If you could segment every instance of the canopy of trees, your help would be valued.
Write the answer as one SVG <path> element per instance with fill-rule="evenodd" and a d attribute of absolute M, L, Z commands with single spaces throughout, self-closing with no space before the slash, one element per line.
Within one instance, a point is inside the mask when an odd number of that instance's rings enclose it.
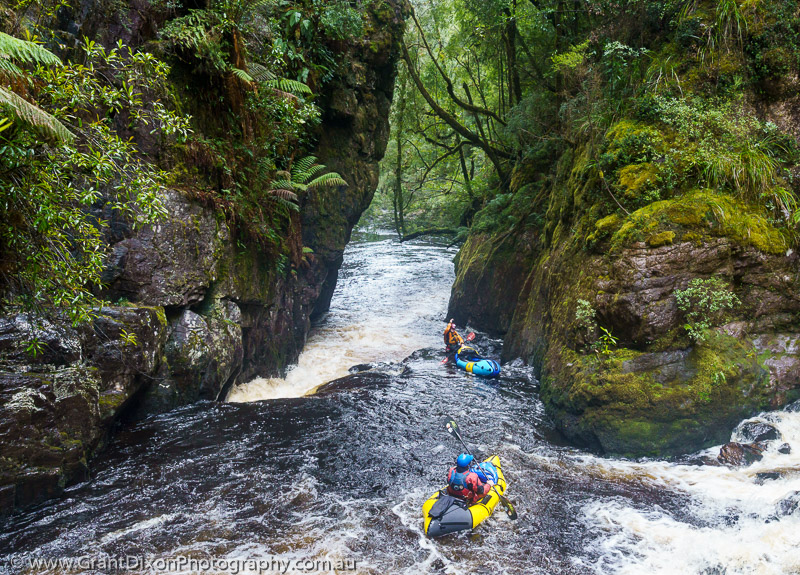
<path fill-rule="evenodd" d="M 414 0 L 414 13 L 406 34 L 393 114 L 392 141 L 383 168 L 381 191 L 372 213 L 386 215 L 401 238 L 430 232 L 465 235 L 467 229 L 503 229 L 523 221 L 534 226 L 542 221 L 549 196 L 559 191 L 553 182 L 559 160 L 567 150 L 585 150 L 597 177 L 592 190 L 604 213 L 628 213 L 657 199 L 665 199 L 694 187 L 711 187 L 758 202 L 791 228 L 797 223 L 796 186 L 789 170 L 797 162 L 797 143 L 757 113 L 759 101 L 775 97 L 775 83 L 800 70 L 800 15 L 778 0 L 705 2 L 697 0 L 634 1 L 538 0 Z M 623 119 L 649 128 L 625 139 L 622 150 L 613 142 Z"/>

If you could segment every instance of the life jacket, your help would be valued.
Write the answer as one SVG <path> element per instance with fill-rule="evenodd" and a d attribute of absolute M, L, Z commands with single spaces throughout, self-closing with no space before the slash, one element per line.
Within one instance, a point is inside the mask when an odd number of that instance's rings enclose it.
<path fill-rule="evenodd" d="M 455 347 L 459 345 L 464 341 L 462 337 L 456 332 L 456 330 L 450 327 L 449 323 L 444 332 L 444 340 L 445 344 L 449 347 Z"/>
<path fill-rule="evenodd" d="M 486 486 L 481 483 L 476 473 L 469 469 L 465 469 L 463 472 L 459 472 L 457 467 L 452 467 L 448 474 L 448 485 L 447 490 L 449 494 L 463 499 L 469 502 L 474 502 L 481 498 L 487 491 Z"/>

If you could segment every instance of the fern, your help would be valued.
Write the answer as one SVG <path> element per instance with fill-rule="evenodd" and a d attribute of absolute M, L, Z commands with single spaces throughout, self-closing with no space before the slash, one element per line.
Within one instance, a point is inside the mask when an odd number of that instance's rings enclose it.
<path fill-rule="evenodd" d="M 57 119 L 37 106 L 29 102 L 10 90 L 0 87 L 0 106 L 23 123 L 33 128 L 49 138 L 71 143 L 74 139 L 74 135 Z"/>
<path fill-rule="evenodd" d="M 249 72 L 255 82 L 263 83 L 271 80 L 275 80 L 276 78 L 275 74 L 270 70 L 266 67 L 258 63 L 253 62 L 249 64 Z"/>
<path fill-rule="evenodd" d="M 337 173 L 331 172 L 314 178 L 318 173 L 324 170 L 326 166 L 316 163 L 317 158 L 313 156 L 307 156 L 296 161 L 291 170 L 290 174 L 282 171 L 277 173 L 281 179 L 273 181 L 270 189 L 267 193 L 272 197 L 287 202 L 299 202 L 299 193 L 314 189 L 337 186 L 347 186 L 347 182 Z"/>
<path fill-rule="evenodd" d="M 326 187 L 341 186 L 347 186 L 347 182 L 337 173 L 331 172 L 323 175 L 306 184 L 308 189 L 314 189 Z"/>
<path fill-rule="evenodd" d="M 280 90 L 284 92 L 304 94 L 312 94 L 313 92 L 309 86 L 305 83 L 285 78 L 275 78 L 266 80 L 263 83 L 268 87 Z"/>
<path fill-rule="evenodd" d="M 234 76 L 245 82 L 251 83 L 255 80 L 247 72 L 239 68 L 231 67 L 231 71 Z"/>
<path fill-rule="evenodd" d="M 48 138 L 62 141 L 71 142 L 74 138 L 73 134 L 55 117 L 5 87 L 0 87 L 0 106 L 9 114 L 21 122 L 28 125 Z M 32 42 L 21 40 L 0 32 L 0 75 L 15 78 L 25 78 L 26 74 L 13 61 L 25 64 L 32 64 L 52 66 L 62 66 L 60 59 L 51 52 Z"/>
<path fill-rule="evenodd" d="M 0 32 L 0 58 L 7 60 L 15 60 L 27 64 L 37 64 L 49 66 L 61 66 L 62 62 L 56 55 L 35 43 L 15 38 L 7 34 Z"/>
<path fill-rule="evenodd" d="M 10 78 L 20 78 L 24 76 L 24 72 L 17 66 L 9 60 L 0 56 L 0 75 Z"/>
<path fill-rule="evenodd" d="M 288 189 L 281 188 L 279 189 L 273 189 L 268 192 L 270 195 L 289 201 L 297 202 L 299 199 L 296 193 Z"/>
<path fill-rule="evenodd" d="M 316 163 L 317 159 L 315 156 L 307 156 L 297 161 L 292 168 L 291 172 L 293 181 L 303 181 L 308 180 L 310 168 Z"/>

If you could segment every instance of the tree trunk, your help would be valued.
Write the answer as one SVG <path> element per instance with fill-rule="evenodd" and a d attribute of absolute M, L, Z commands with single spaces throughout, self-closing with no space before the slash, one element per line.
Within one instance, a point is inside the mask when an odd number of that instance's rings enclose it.
<path fill-rule="evenodd" d="M 402 79 L 396 116 L 396 160 L 394 174 L 395 178 L 393 199 L 395 228 L 398 235 L 401 239 L 405 236 L 404 205 L 403 190 L 403 146 L 404 122 L 407 99 L 407 84 L 408 78 L 407 74 L 402 74 Z"/>

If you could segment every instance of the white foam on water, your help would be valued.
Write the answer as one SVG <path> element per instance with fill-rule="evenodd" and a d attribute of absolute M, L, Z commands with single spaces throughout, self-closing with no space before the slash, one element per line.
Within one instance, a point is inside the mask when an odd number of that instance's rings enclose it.
<path fill-rule="evenodd" d="M 683 465 L 660 461 L 642 463 L 585 456 L 576 457 L 574 461 L 592 476 L 642 482 L 650 487 L 688 495 L 687 509 L 678 517 L 656 505 L 642 509 L 621 498 L 595 500 L 584 506 L 582 519 L 596 536 L 591 546 L 594 563 L 580 562 L 597 573 L 612 573 L 622 575 L 656 574 L 749 575 L 783 575 L 800 573 L 800 513 L 784 516 L 776 515 L 776 503 L 794 491 L 800 491 L 800 413 L 774 412 L 756 418 L 770 423 L 779 429 L 783 439 L 770 443 L 761 461 L 742 468 Z M 777 449 L 784 441 L 794 446 L 791 454 L 780 454 Z M 778 479 L 759 479 L 758 473 L 781 473 Z M 709 454 L 719 452 L 715 447 Z"/>
<path fill-rule="evenodd" d="M 349 374 L 349 368 L 358 364 L 402 359 L 420 347 L 420 339 L 416 333 L 401 332 L 391 340 L 391 350 L 387 345 L 385 328 L 376 324 L 358 324 L 339 329 L 321 328 L 310 337 L 296 365 L 290 368 L 285 378 L 258 378 L 232 389 L 227 399 L 230 402 L 245 402 L 261 400 L 303 396 L 325 383 Z"/>
<path fill-rule="evenodd" d="M 346 250 L 345 261 L 331 305 L 331 309 L 320 325 L 313 329 L 296 364 L 289 369 L 285 378 L 257 378 L 232 389 L 227 398 L 230 403 L 303 396 L 309 394 L 325 383 L 347 375 L 350 367 L 364 363 L 400 361 L 418 349 L 429 347 L 443 347 L 442 335 L 450 288 L 454 278 L 451 252 L 435 246 L 401 244 L 395 241 L 385 240 L 370 244 L 351 244 Z"/>

